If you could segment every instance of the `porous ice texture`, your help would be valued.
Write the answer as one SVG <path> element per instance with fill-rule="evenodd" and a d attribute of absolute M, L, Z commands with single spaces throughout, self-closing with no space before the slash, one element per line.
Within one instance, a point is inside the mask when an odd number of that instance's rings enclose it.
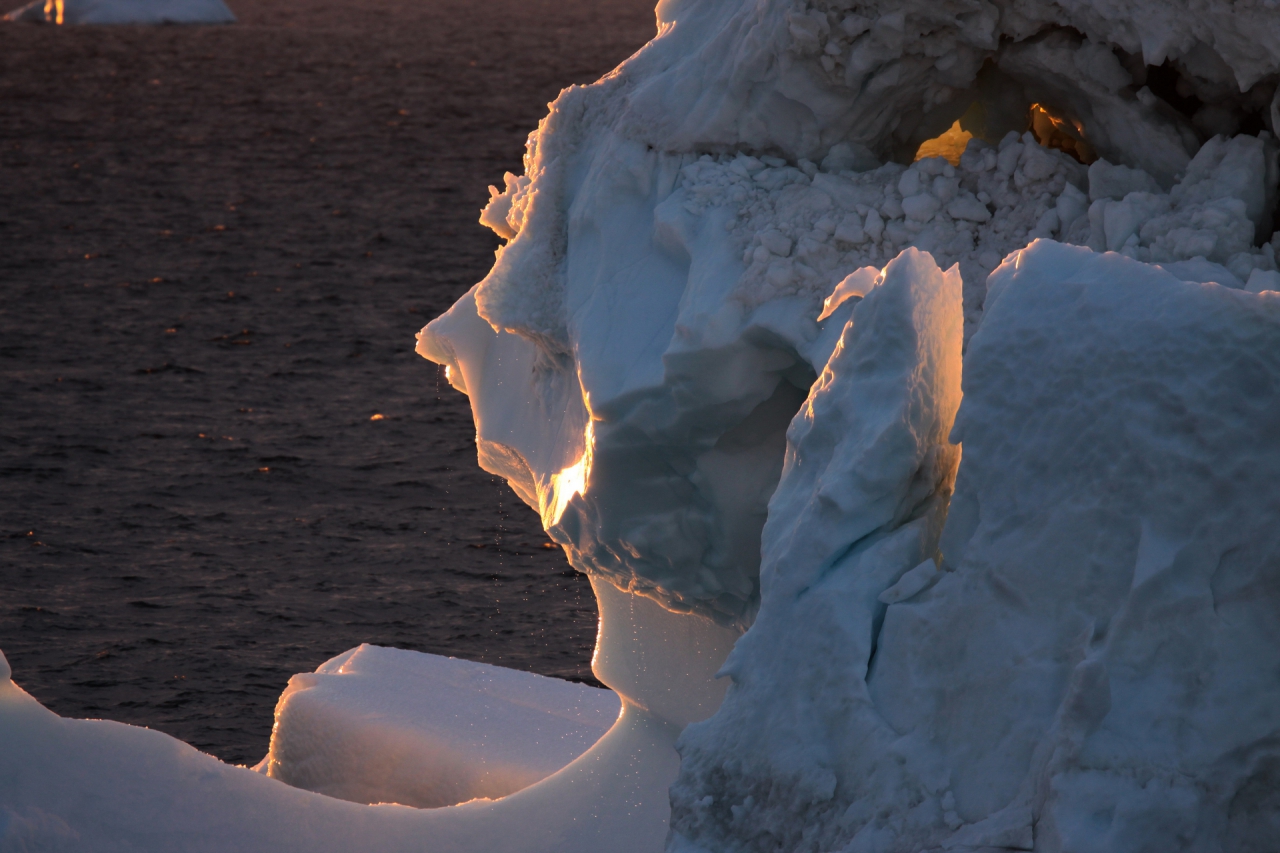
<path fill-rule="evenodd" d="M 72 25 L 89 24 L 225 24 L 236 22 L 236 18 L 222 0 L 32 0 L 34 1 L 5 15 L 4 20 Z"/>
<path fill-rule="evenodd" d="M 322 664 L 316 671 L 293 676 L 277 705 L 269 753 L 257 770 L 293 786 L 359 803 L 395 803 L 422 808 L 446 806 L 478 798 L 494 799 L 516 792 L 560 770 L 589 749 L 616 721 L 622 708 L 614 692 L 495 666 L 403 650 L 362 645 Z"/>
<path fill-rule="evenodd" d="M 785 427 L 825 360 L 847 316 L 818 319 L 828 295 L 859 268 L 882 266 L 907 246 L 929 251 L 942 267 L 960 264 L 967 338 L 980 322 L 987 275 L 1010 253 L 1043 236 L 1185 268 L 1175 273 L 1239 287 L 1276 267 L 1270 229 L 1277 177 L 1273 97 L 1280 66 L 1280 16 L 1260 3 L 1148 4 L 1004 1 L 989 3 L 758 2 L 673 0 L 658 5 L 659 37 L 595 85 L 565 89 L 529 140 L 523 176 L 507 175 L 480 218 L 507 241 L 486 280 L 420 335 L 419 353 L 449 366 L 451 381 L 473 397 L 481 465 L 508 479 L 578 568 L 678 609 L 744 628 L 759 607 L 759 534 L 781 467 Z M 1023 133 L 1032 101 L 1048 104 L 1104 157 L 1089 169 Z M 935 157 L 907 165 L 919 144 L 963 117 L 977 137 L 956 166 Z M 1206 105 L 1190 116 L 1165 98 Z"/>
<path fill-rule="evenodd" d="M 915 0 L 890 7 L 866 0 L 739 3 L 672 0 L 658 4 L 659 37 L 597 84 L 564 90 L 530 141 L 523 177 L 511 177 L 484 219 L 511 240 L 476 295 L 481 314 L 497 328 L 517 331 L 556 353 L 575 352 L 569 329 L 572 306 L 566 301 L 576 200 L 602 183 L 651 183 L 636 167 L 637 153 L 776 156 L 788 163 L 828 163 L 828 171 L 865 167 L 867 156 L 901 161 L 977 104 L 974 128 L 994 143 L 1008 130 L 1025 128 L 1028 104 L 1044 101 L 1082 129 L 1102 158 L 1147 170 L 1167 189 L 1208 137 L 1236 133 L 1245 118 L 1274 130 L 1273 76 L 1280 71 L 1280 18 L 1265 2 L 1162 4 L 1136 0 L 1102 3 L 1013 0 L 972 4 Z M 1185 97 L 1203 100 L 1205 115 L 1188 118 L 1151 90 L 1168 62 Z M 639 146 L 634 154 L 617 150 L 609 134 Z"/>
<path fill-rule="evenodd" d="M 789 460 L 765 534 L 766 582 L 759 620 L 737 646 L 726 668 L 734 680 L 720 713 L 681 736 L 682 773 L 673 790 L 671 851 L 914 851 L 938 848 L 1131 853 L 1138 850 L 1237 851 L 1270 849 L 1280 832 L 1280 686 L 1275 676 L 1280 600 L 1280 446 L 1270 439 L 1280 422 L 1280 296 L 1181 280 L 1168 271 L 1123 257 L 1041 240 L 1010 257 L 993 275 L 986 313 L 964 359 L 964 397 L 950 438 L 964 447 L 942 541 L 940 571 L 929 562 L 901 575 L 929 544 L 904 525 L 881 540 L 891 569 L 869 549 L 845 564 L 822 559 L 809 542 L 882 524 L 870 500 L 832 521 L 823 491 L 789 488 L 809 458 L 818 469 L 839 459 L 834 436 L 804 454 L 818 428 L 796 417 Z M 847 420 L 880 417 L 881 406 L 858 404 L 859 380 L 873 381 L 881 362 L 868 360 L 825 390 L 844 397 Z M 857 470 L 839 475 L 846 490 L 860 483 Z M 911 540 L 898 554 L 888 547 L 897 535 Z M 893 381 L 904 397 L 912 380 L 902 375 Z"/>

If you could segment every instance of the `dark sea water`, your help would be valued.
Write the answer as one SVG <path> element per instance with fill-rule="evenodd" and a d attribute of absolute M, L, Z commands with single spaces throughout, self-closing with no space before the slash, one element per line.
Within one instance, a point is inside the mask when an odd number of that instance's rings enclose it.
<path fill-rule="evenodd" d="M 311 0 L 231 2 L 242 23 L 227 28 L 64 28 L 0 25 L 0 644 L 19 684 L 59 715 L 113 719 L 163 730 L 231 762 L 255 762 L 266 752 L 275 701 L 289 678 L 362 641 L 452 655 L 569 678 L 589 679 L 596 615 L 589 584 L 543 536 L 536 517 L 506 486 L 478 469 L 468 402 L 413 351 L 414 333 L 486 273 L 497 241 L 474 222 L 491 184 L 519 168 L 524 139 L 562 85 L 591 81 L 638 48 L 653 32 L 652 0 L 328 3 Z"/>

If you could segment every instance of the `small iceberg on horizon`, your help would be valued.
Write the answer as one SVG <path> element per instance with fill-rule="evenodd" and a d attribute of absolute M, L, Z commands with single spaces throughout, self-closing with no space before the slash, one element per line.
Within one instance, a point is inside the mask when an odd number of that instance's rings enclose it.
<path fill-rule="evenodd" d="M 227 24 L 237 22 L 235 16 L 222 0 L 34 0 L 30 3 L 4 15 L 4 21 L 48 23 L 59 25 L 106 24 Z"/>

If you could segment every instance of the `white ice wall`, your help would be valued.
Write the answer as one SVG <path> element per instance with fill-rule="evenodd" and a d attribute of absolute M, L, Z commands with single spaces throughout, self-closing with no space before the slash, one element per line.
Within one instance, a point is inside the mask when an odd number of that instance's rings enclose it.
<path fill-rule="evenodd" d="M 764 541 L 769 573 L 760 616 L 726 666 L 734 681 L 721 713 L 682 736 L 682 773 L 673 791 L 673 851 L 914 851 L 942 847 L 1092 852 L 1265 850 L 1280 833 L 1280 683 L 1276 679 L 1280 593 L 1280 448 L 1272 439 L 1280 414 L 1280 296 L 1193 282 L 1120 256 L 1041 241 L 1014 255 L 994 274 L 987 311 L 964 359 L 964 398 L 951 438 L 964 449 L 941 545 L 941 572 L 928 563 L 894 583 L 916 556 L 901 556 L 892 571 L 873 560 L 822 561 L 810 545 L 836 529 L 856 535 L 876 522 L 870 506 L 851 504 L 838 521 L 803 526 L 826 501 L 788 501 L 790 467 L 773 503 Z M 849 420 L 880 423 L 882 407 L 855 404 L 857 383 L 878 381 L 881 362 L 866 360 L 848 375 Z M 803 455 L 808 440 L 798 419 L 789 453 Z M 839 476 L 844 489 L 861 482 L 860 469 Z"/>

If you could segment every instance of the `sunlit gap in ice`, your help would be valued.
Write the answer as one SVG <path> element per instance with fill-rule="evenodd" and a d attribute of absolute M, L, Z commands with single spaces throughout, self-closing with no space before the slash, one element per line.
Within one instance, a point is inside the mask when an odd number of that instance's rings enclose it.
<path fill-rule="evenodd" d="M 960 120 L 957 119 L 950 128 L 935 138 L 927 140 L 921 144 L 913 160 L 935 157 L 943 157 L 954 166 L 959 164 L 960 158 L 973 135 L 961 128 Z"/>
<path fill-rule="evenodd" d="M 1028 108 L 1026 130 L 1031 131 L 1035 138 L 1042 146 L 1060 150 L 1086 165 L 1097 159 L 1097 154 L 1085 137 L 1083 127 L 1080 122 L 1068 119 L 1049 106 L 1039 103 L 1031 103 Z M 938 136 L 921 143 L 913 159 L 917 161 L 925 158 L 942 157 L 954 166 L 958 166 L 962 155 L 974 135 L 962 126 L 971 116 L 978 117 L 983 113 L 981 104 L 975 103 L 965 115 L 955 121 L 948 129 Z M 986 139 L 994 145 L 999 139 Z"/>
<path fill-rule="evenodd" d="M 1029 110 L 1029 119 L 1030 129 L 1040 143 L 1047 147 L 1061 150 L 1084 164 L 1089 164 L 1098 159 L 1096 152 L 1085 138 L 1083 126 L 1077 121 L 1070 120 L 1046 106 L 1039 103 L 1033 103 Z"/>
<path fill-rule="evenodd" d="M 588 418 L 584 436 L 583 453 L 576 463 L 553 475 L 551 479 L 552 486 L 550 498 L 543 510 L 544 524 L 549 527 L 558 523 L 571 499 L 585 491 L 587 478 L 590 474 L 593 452 L 594 433 L 592 420 Z"/>
<path fill-rule="evenodd" d="M 64 0 L 46 0 L 44 11 L 46 20 L 52 19 L 56 25 L 62 25 L 64 22 Z"/>

